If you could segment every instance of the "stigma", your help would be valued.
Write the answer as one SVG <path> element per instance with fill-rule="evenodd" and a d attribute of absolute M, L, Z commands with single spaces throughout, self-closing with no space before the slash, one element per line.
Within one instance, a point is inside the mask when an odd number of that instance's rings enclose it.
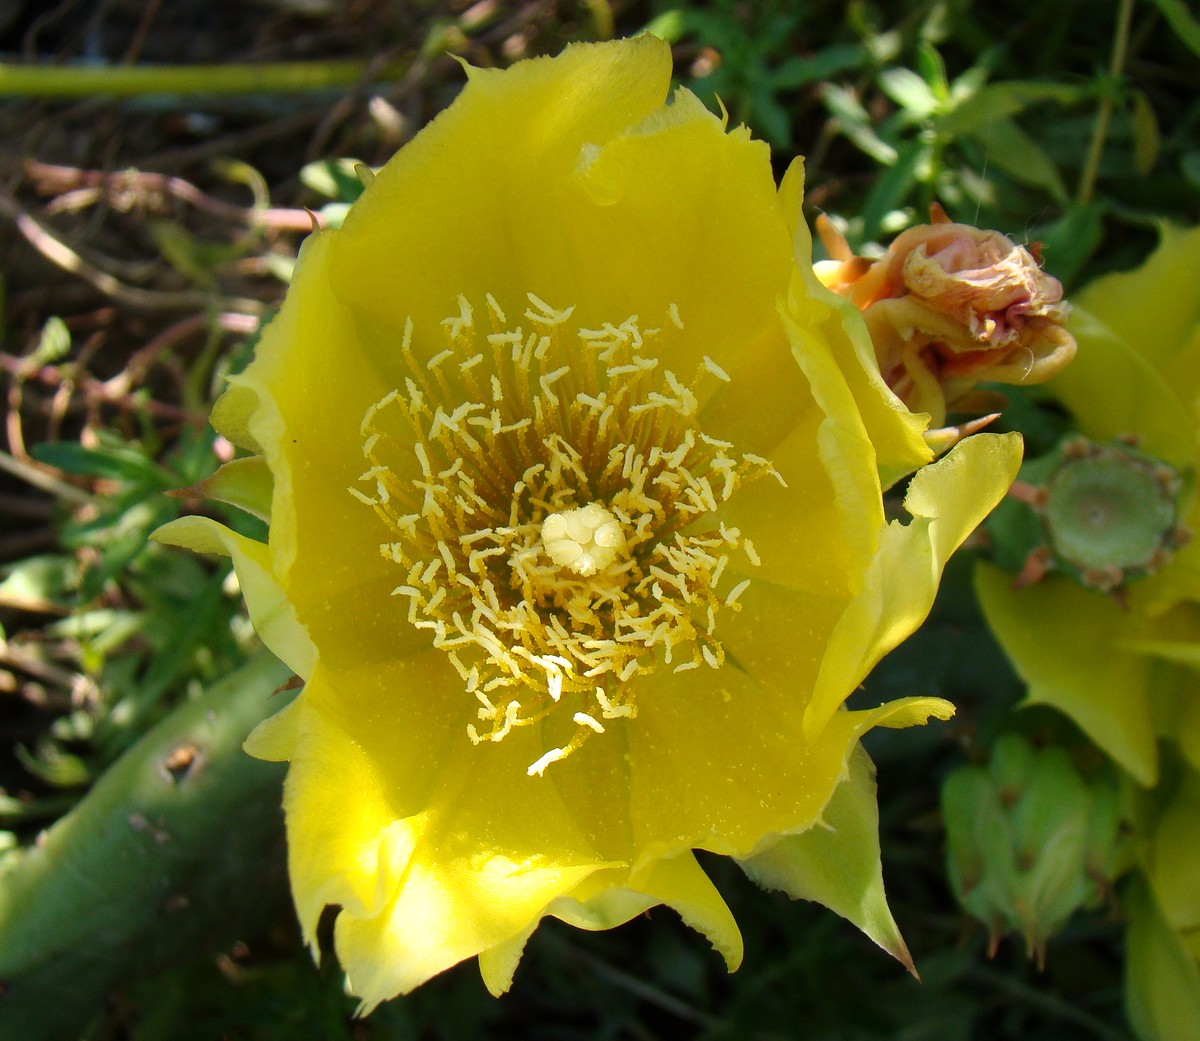
<path fill-rule="evenodd" d="M 542 522 L 541 537 L 546 553 L 554 563 L 584 577 L 590 576 L 614 562 L 626 545 L 625 535 L 617 518 L 599 503 L 593 502 L 581 508 L 571 509 L 547 515 Z"/>

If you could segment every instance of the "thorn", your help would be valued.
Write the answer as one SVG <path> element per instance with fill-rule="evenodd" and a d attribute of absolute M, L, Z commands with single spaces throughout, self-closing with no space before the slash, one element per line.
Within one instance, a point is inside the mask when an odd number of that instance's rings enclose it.
<path fill-rule="evenodd" d="M 1019 480 L 1015 480 L 1006 495 L 1035 509 L 1039 509 L 1046 505 L 1048 494 L 1044 487 Z"/>
<path fill-rule="evenodd" d="M 297 675 L 293 675 L 287 680 L 272 692 L 271 697 L 274 697 L 284 692 L 303 687 L 306 681 Z"/>
<path fill-rule="evenodd" d="M 1052 566 L 1052 556 L 1048 547 L 1039 547 L 1031 552 L 1023 564 L 1020 572 L 1014 580 L 1012 588 L 1016 590 L 1035 584 L 1043 579 Z"/>

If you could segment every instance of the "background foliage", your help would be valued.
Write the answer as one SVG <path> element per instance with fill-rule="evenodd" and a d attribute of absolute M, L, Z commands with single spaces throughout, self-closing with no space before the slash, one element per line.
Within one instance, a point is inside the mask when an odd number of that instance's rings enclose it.
<path fill-rule="evenodd" d="M 358 1022 L 329 957 L 318 968 L 300 945 L 285 893 L 276 770 L 240 757 L 238 728 L 255 722 L 214 712 L 231 701 L 230 673 L 264 698 L 284 677 L 258 654 L 228 571 L 146 542 L 149 531 L 197 502 L 186 493 L 231 451 L 205 424 L 215 388 L 248 357 L 255 329 L 281 299 L 300 238 L 313 219 L 335 224 L 358 189 L 349 158 L 377 166 L 452 98 L 462 78 L 451 54 L 485 66 L 647 26 L 674 43 L 677 79 L 770 142 L 780 170 L 796 153 L 807 156 L 809 215 L 824 211 L 866 252 L 943 204 L 954 218 L 1043 243 L 1047 268 L 1072 288 L 1101 272 L 1133 266 L 1152 246 L 1158 221 L 1200 222 L 1200 27 L 1178 0 L 1122 2 L 736 2 L 269 0 L 229 6 L 200 0 L 65 0 L 0 8 L 0 256 L 6 437 L 0 459 L 0 849 L 8 864 L 39 855 L 45 868 L 31 891 L 7 892 L 0 860 L 0 906 L 23 899 L 30 933 L 0 937 L 0 1034 L 16 1038 L 159 1039 L 705 1039 L 1128 1039 L 1120 999 L 1121 932 L 1113 910 L 1077 917 L 1052 943 L 1042 972 L 1010 941 L 989 961 L 985 935 L 959 912 L 946 886 L 938 782 L 1008 722 L 1021 687 L 979 619 L 964 558 L 951 566 L 931 621 L 870 678 L 862 703 L 913 693 L 945 694 L 961 707 L 953 724 L 871 736 L 879 771 L 885 872 L 893 907 L 923 975 L 920 985 L 832 913 L 758 891 L 724 861 L 706 863 L 746 933 L 747 963 L 735 977 L 667 912 L 607 934 L 581 934 L 549 922 L 536 933 L 510 996 L 494 1002 L 468 964 Z M 1022 712 L 1021 729 L 1074 741 L 1068 724 L 1050 713 Z M 181 57 L 218 66 L 169 82 L 151 67 Z M 38 836 L 89 796 L 52 844 Z M 250 533 L 259 522 L 231 510 L 227 521 Z"/>

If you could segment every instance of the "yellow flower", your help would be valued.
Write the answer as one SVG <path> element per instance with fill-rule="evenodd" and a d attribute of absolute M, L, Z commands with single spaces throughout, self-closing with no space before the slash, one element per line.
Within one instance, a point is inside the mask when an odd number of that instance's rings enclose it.
<path fill-rule="evenodd" d="M 1171 528 L 1165 534 L 1170 545 L 1152 574 L 1129 583 L 1118 600 L 1058 574 L 1020 590 L 1011 589 L 1011 577 L 992 567 L 981 568 L 977 585 L 987 619 L 1029 687 L 1029 701 L 1050 704 L 1063 711 L 1142 785 L 1155 785 L 1159 774 L 1158 738 L 1175 738 L 1194 768 L 1200 768 L 1200 590 L 1200 544 L 1194 540 L 1177 550 Z M 1200 260 L 1200 228 L 1186 231 L 1167 227 L 1158 250 L 1136 271 L 1103 277 L 1078 294 L 1070 327 L 1080 346 L 1078 359 L 1047 388 L 1069 409 L 1081 434 L 1099 444 L 1133 436 L 1140 452 L 1166 463 L 1177 475 L 1194 475 L 1200 463 L 1196 431 L 1200 428 L 1200 289 L 1193 274 Z M 1200 504 L 1193 489 L 1182 501 L 1184 528 L 1200 532 Z"/>
<path fill-rule="evenodd" d="M 666 43 L 647 36 L 521 63 L 504 72 L 471 69 L 462 96 L 376 176 L 341 228 L 308 239 L 285 307 L 265 331 L 254 361 L 216 405 L 213 425 L 253 455 L 221 470 L 207 491 L 270 515 L 270 542 L 261 545 L 197 516 L 167 526 L 162 540 L 233 557 L 257 632 L 307 683 L 297 701 L 256 730 L 249 751 L 291 763 L 285 793 L 291 883 L 305 939 L 312 944 L 322 909 L 339 905 L 333 942 L 365 1009 L 475 955 L 493 993 L 507 989 L 526 939 L 546 914 L 586 929 L 611 928 L 659 903 L 672 907 L 737 967 L 742 943 L 729 911 L 693 858 L 698 847 L 738 858 L 759 882 L 828 903 L 899 955 L 904 949 L 882 899 L 872 774 L 856 740 L 872 725 L 906 726 L 952 710 L 937 699 L 910 699 L 868 710 L 842 711 L 842 703 L 880 656 L 911 632 L 928 611 L 944 561 L 1011 482 L 1019 450 L 1015 438 L 975 437 L 911 482 L 908 525 L 884 520 L 880 484 L 929 460 L 917 421 L 882 386 L 858 314 L 815 282 L 800 207 L 802 172 L 797 164 L 776 190 L 766 146 L 726 127 L 685 90 L 665 104 L 672 64 Z"/>
<path fill-rule="evenodd" d="M 816 265 L 822 282 L 855 304 L 864 314 L 884 379 L 911 410 L 930 413 L 934 427 L 943 424 L 946 413 L 982 381 L 1029 385 L 1044 382 L 1063 369 L 1075 355 L 1076 343 L 1063 324 L 1070 312 L 1059 282 L 1042 270 L 1039 256 L 997 232 L 951 222 L 942 209 L 934 206 L 931 223 L 910 228 L 897 237 L 884 256 L 874 261 L 853 255 L 847 242 L 826 218 L 818 219 L 818 229 L 832 259 Z"/>

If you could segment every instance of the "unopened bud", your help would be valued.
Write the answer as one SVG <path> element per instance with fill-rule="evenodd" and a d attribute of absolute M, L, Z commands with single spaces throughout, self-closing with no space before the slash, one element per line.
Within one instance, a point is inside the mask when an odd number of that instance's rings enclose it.
<path fill-rule="evenodd" d="M 993 951 L 1001 938 L 1012 930 L 1021 933 L 1032 956 L 1042 962 L 1046 943 L 1078 908 L 1099 904 L 1111 882 L 1118 837 L 1118 811 L 1115 785 L 1103 776 L 1084 781 L 1062 748 L 1035 749 L 1020 735 L 1008 734 L 997 740 L 989 766 L 966 766 L 949 775 L 942 789 L 942 806 L 947 834 L 949 879 L 961 906 L 989 928 Z"/>

